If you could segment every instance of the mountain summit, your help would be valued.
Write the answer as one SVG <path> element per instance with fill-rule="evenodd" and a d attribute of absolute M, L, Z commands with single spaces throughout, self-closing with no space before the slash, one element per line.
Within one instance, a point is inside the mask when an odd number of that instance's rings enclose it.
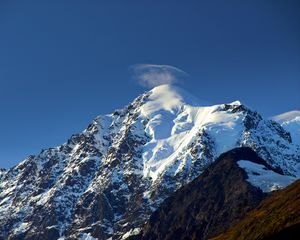
<path fill-rule="evenodd" d="M 294 178 L 299 177 L 300 147 L 294 143 L 289 133 L 276 122 L 263 119 L 260 114 L 246 107 L 237 101 L 227 104 L 210 105 L 199 100 L 184 90 L 168 85 L 162 85 L 142 94 L 127 106 L 108 115 L 96 117 L 82 133 L 71 136 L 67 142 L 57 147 L 44 150 L 36 156 L 30 156 L 14 167 L 0 174 L 0 239 L 83 239 L 90 237 L 101 239 L 121 239 L 138 233 L 140 228 L 159 205 L 177 189 L 196 178 L 222 153 L 237 147 L 250 147 L 273 168 L 279 173 Z M 286 186 L 270 181 L 268 191 Z"/>

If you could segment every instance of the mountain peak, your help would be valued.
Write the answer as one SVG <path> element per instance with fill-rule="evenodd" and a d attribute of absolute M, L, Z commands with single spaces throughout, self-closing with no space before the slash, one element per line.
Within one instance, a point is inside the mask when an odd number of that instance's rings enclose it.
<path fill-rule="evenodd" d="M 228 105 L 240 106 L 238 105 L 244 105 L 238 100 L 232 102 Z"/>
<path fill-rule="evenodd" d="M 292 141 L 297 144 L 300 145 L 300 111 L 298 110 L 293 110 L 295 111 L 291 111 L 275 116 L 271 117 L 271 119 L 277 122 L 287 131 L 291 133 Z"/>
<path fill-rule="evenodd" d="M 148 100 L 142 108 L 142 114 L 148 116 L 155 112 L 162 110 L 169 112 L 174 113 L 181 109 L 184 105 L 195 106 L 206 106 L 210 105 L 208 102 L 201 100 L 185 90 L 179 87 L 173 85 L 167 84 L 163 84 L 165 85 L 160 85 L 154 88 L 148 92 L 149 96 Z"/>
<path fill-rule="evenodd" d="M 295 110 L 287 112 L 271 117 L 271 119 L 281 124 L 285 122 L 292 121 L 296 119 L 299 119 L 300 121 L 300 111 L 298 110 Z"/>

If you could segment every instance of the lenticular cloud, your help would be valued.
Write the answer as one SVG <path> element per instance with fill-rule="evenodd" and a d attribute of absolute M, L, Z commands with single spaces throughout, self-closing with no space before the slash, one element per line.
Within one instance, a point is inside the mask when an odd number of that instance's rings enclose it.
<path fill-rule="evenodd" d="M 150 88 L 161 85 L 166 84 L 172 84 L 180 82 L 183 78 L 187 76 L 187 73 L 180 69 L 172 66 L 166 65 L 143 64 L 142 64 L 136 64 L 131 67 L 132 74 L 133 72 L 133 77 L 137 82 L 139 84 L 144 87 L 148 87 Z"/>

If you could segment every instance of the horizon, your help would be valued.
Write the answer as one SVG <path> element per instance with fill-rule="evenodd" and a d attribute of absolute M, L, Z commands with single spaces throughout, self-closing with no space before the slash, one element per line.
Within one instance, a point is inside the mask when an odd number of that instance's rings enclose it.
<path fill-rule="evenodd" d="M 38 153 L 43 149 L 61 144 L 73 134 L 81 131 L 98 115 L 108 114 L 127 105 L 136 97 L 155 85 L 163 83 L 175 84 L 199 98 L 214 104 L 229 103 L 237 100 L 268 118 L 284 113 L 300 109 L 300 30 L 298 26 L 299 20 L 300 2 L 295 0 L 266 2 L 254 1 L 241 3 L 237 1 L 228 7 L 223 1 L 203 2 L 193 1 L 186 3 L 168 1 L 156 3 L 133 1 L 129 3 L 102 3 L 95 1 L 85 3 L 75 0 L 71 4 L 67 1 L 44 1 L 31 0 L 25 3 L 20 1 L 1 1 L 0 6 L 1 53 L 0 58 L 0 105 L 1 109 L 0 132 L 0 167 L 8 168 L 20 162 L 29 155 Z"/>

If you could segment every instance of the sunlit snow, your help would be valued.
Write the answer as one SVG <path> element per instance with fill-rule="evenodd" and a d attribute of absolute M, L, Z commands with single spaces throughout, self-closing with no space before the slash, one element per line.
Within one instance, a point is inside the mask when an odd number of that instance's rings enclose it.
<path fill-rule="evenodd" d="M 241 113 L 230 114 L 226 112 L 218 111 L 220 105 L 208 106 L 206 102 L 199 100 L 183 90 L 169 85 L 163 85 L 153 89 L 147 102 L 141 108 L 141 112 L 143 117 L 149 120 L 146 126 L 146 131 L 152 140 L 145 146 L 145 150 L 143 155 L 144 165 L 144 177 L 150 176 L 155 181 L 163 171 L 168 167 L 172 166 L 176 168 L 174 164 L 181 152 L 184 152 L 188 145 L 194 141 L 198 132 L 203 129 L 212 136 L 216 144 L 215 154 L 218 155 L 225 151 L 229 150 L 238 145 L 238 140 L 241 135 L 242 130 L 241 125 L 242 118 L 240 117 Z M 240 101 L 235 101 L 230 105 L 240 105 Z M 174 174 L 179 169 L 174 169 Z"/>
<path fill-rule="evenodd" d="M 285 187 L 296 180 L 296 178 L 289 176 L 279 174 L 273 171 L 268 169 L 263 165 L 251 162 L 252 161 L 245 160 L 241 160 L 237 162 L 240 167 L 244 169 L 247 173 L 248 177 L 247 181 L 251 183 L 254 186 L 258 187 L 264 192 L 269 192 L 280 189 Z"/>

